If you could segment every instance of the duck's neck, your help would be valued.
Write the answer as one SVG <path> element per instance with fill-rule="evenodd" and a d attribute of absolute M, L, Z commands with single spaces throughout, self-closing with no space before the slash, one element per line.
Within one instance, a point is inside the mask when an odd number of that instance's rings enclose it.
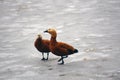
<path fill-rule="evenodd" d="M 58 41 L 56 40 L 57 34 L 53 34 L 55 35 L 51 35 L 51 45 L 56 45 L 54 44 Z"/>

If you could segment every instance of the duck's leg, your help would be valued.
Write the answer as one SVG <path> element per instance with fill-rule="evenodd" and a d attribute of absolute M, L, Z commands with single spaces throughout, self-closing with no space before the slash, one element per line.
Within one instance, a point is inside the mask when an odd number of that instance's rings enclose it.
<path fill-rule="evenodd" d="M 44 57 L 40 60 L 45 60 L 43 51 L 42 53 L 42 57 Z"/>
<path fill-rule="evenodd" d="M 62 57 L 57 61 L 59 62 L 63 59 L 68 57 L 68 55 L 64 56 L 60 56 Z"/>
<path fill-rule="evenodd" d="M 60 62 L 62 60 L 62 62 L 58 64 L 61 64 L 59 65 L 64 64 L 64 60 L 63 59 L 69 57 L 67 56 L 61 56 L 61 58 L 57 61 Z"/>
<path fill-rule="evenodd" d="M 62 59 L 62 62 L 57 64 L 61 65 L 64 64 L 63 56 L 61 56 L 61 57 L 58 61 L 59 63 Z"/>
<path fill-rule="evenodd" d="M 49 54 L 49 52 L 47 52 L 47 58 L 44 60 L 48 60 Z"/>
<path fill-rule="evenodd" d="M 64 64 L 64 60 L 63 59 L 65 58 L 62 58 L 62 62 L 59 64 L 63 65 Z"/>
<path fill-rule="evenodd" d="M 63 58 L 63 56 L 61 56 L 61 58 L 57 61 L 60 62 Z"/>

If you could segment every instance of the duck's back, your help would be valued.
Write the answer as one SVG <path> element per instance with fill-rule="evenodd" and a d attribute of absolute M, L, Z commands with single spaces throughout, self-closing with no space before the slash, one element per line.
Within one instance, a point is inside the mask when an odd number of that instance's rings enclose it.
<path fill-rule="evenodd" d="M 43 52 L 50 52 L 49 47 L 49 40 L 42 40 L 38 38 L 38 40 L 37 38 L 34 44 L 34 45 L 37 49 L 38 51 Z"/>

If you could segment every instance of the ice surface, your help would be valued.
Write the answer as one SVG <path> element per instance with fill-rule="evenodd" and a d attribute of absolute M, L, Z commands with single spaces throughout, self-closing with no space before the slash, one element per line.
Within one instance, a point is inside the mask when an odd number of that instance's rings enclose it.
<path fill-rule="evenodd" d="M 0 0 L 0 80 L 57 80 L 120 80 L 120 0 L 28 0 Z M 50 39 L 50 35 L 42 33 L 43 31 L 51 27 L 57 29 L 58 32 L 57 41 L 60 41 L 68 43 L 72 45 L 79 50 L 79 53 L 74 54 L 65 59 L 65 65 L 57 65 L 57 61 L 60 57 L 56 56 L 51 53 L 48 61 L 41 61 L 42 56 L 41 53 L 36 50 L 34 46 L 34 42 L 38 34 L 42 34 L 43 38 Z"/>

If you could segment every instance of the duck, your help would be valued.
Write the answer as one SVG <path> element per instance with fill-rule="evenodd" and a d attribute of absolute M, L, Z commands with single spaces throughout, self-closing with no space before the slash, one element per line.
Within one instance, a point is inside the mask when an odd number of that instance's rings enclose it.
<path fill-rule="evenodd" d="M 35 48 L 40 52 L 42 53 L 42 59 L 40 60 L 48 60 L 50 49 L 49 50 L 49 45 L 50 41 L 46 39 L 42 39 L 42 37 L 39 33 L 38 36 L 34 43 Z M 47 58 L 44 57 L 44 53 L 47 53 Z"/>
<path fill-rule="evenodd" d="M 75 53 L 79 53 L 77 52 L 79 51 L 72 46 L 71 45 L 64 42 L 59 42 L 56 40 L 57 36 L 57 33 L 55 29 L 51 28 L 49 28 L 49 29 L 44 31 L 45 33 L 49 33 L 51 35 L 49 47 L 50 50 L 54 55 L 62 57 L 57 61 L 60 62 L 60 61 L 62 62 L 57 64 L 64 64 L 64 58 L 67 58 L 69 54 L 70 55 Z"/>

